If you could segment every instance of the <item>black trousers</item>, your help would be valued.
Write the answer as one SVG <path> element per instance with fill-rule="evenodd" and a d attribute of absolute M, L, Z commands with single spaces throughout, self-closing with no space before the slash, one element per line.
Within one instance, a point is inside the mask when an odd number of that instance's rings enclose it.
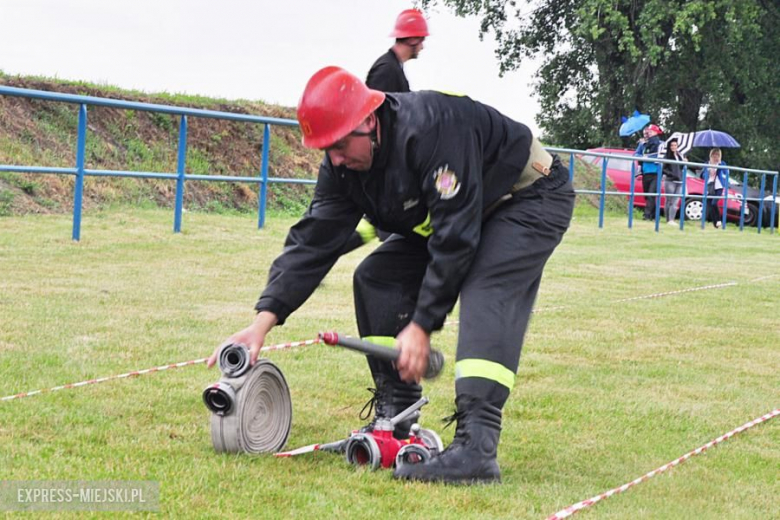
<path fill-rule="evenodd" d="M 471 267 L 461 287 L 460 302 L 460 321 L 456 359 L 456 394 L 466 393 L 486 400 L 501 408 L 509 395 L 519 363 L 523 341 L 546 262 L 562 238 L 569 225 L 574 205 L 574 193 L 566 171 L 556 159 L 552 173 L 516 194 L 493 212 L 483 224 L 480 244 Z M 393 235 L 364 260 L 354 274 L 354 298 L 360 336 L 396 336 L 409 322 L 414 311 L 420 286 L 430 258 L 424 242 Z M 368 361 L 373 373 L 395 371 L 388 365 L 373 359 Z"/>
<path fill-rule="evenodd" d="M 721 197 L 723 194 L 723 188 L 714 190 L 711 194 L 708 193 L 707 205 L 703 208 L 706 214 L 702 216 L 706 222 L 712 222 L 714 225 L 722 220 L 722 214 L 719 205 L 720 199 L 708 197 Z"/>
<path fill-rule="evenodd" d="M 653 173 L 645 173 L 642 177 L 642 185 L 644 193 L 656 193 L 658 188 L 657 181 L 657 174 Z M 644 195 L 645 201 L 644 213 L 643 214 L 644 218 L 648 220 L 655 220 L 655 213 L 657 196 L 653 195 Z"/>

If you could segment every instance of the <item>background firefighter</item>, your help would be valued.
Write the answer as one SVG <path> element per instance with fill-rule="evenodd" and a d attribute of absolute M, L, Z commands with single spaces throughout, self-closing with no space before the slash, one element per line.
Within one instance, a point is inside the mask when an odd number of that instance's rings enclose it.
<path fill-rule="evenodd" d="M 412 59 L 416 59 L 423 48 L 425 39 L 429 34 L 427 23 L 422 13 L 415 9 L 407 9 L 400 13 L 397 18 L 394 29 L 389 35 L 397 40 L 392 47 L 375 61 L 367 75 L 366 84 L 369 88 L 385 92 L 410 92 L 410 87 L 403 69 L 403 64 Z M 345 254 L 367 243 L 377 237 L 384 242 L 391 234 L 374 228 L 368 221 L 364 220 L 358 225 L 357 230 L 348 242 L 343 252 Z"/>
<path fill-rule="evenodd" d="M 337 67 L 325 67 L 310 78 L 297 109 L 306 147 L 325 150 L 313 199 L 305 216 L 290 229 L 283 252 L 272 264 L 267 285 L 255 307 L 258 312 L 254 323 L 226 340 L 248 345 L 254 361 L 269 329 L 282 322 L 309 297 L 332 266 L 364 213 L 381 229 L 395 233 L 359 264 L 354 276 L 354 298 L 360 336 L 396 345 L 402 351 L 396 368 L 373 358 L 369 363 L 376 386 L 377 414 L 389 416 L 409 405 L 421 394 L 420 380 L 430 351 L 430 333 L 440 329 L 460 295 L 460 325 L 456 357 L 456 434 L 450 446 L 430 462 L 396 468 L 396 478 L 467 483 L 501 479 L 496 457 L 503 407 L 513 387 L 522 344 L 545 264 L 569 226 L 575 197 L 566 169 L 543 149 L 529 128 L 474 100 L 432 92 L 389 94 L 370 89 L 355 76 Z"/>
<path fill-rule="evenodd" d="M 410 87 L 403 69 L 403 63 L 418 57 L 424 46 L 424 40 L 429 34 L 426 20 L 420 11 L 413 9 L 408 9 L 400 13 L 396 21 L 395 27 L 390 36 L 396 38 L 394 45 L 384 54 L 378 58 L 371 68 L 366 79 L 366 84 L 369 88 L 386 92 L 410 92 Z"/>

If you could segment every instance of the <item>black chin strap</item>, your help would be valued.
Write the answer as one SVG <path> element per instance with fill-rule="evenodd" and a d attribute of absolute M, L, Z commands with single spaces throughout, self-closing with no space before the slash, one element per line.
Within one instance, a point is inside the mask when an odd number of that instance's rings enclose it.
<path fill-rule="evenodd" d="M 371 143 L 371 159 L 373 163 L 373 154 L 379 147 L 379 142 L 377 137 L 377 133 L 378 123 L 373 129 L 367 132 L 355 130 L 351 132 L 350 131 L 350 135 L 359 136 L 369 136 Z"/>

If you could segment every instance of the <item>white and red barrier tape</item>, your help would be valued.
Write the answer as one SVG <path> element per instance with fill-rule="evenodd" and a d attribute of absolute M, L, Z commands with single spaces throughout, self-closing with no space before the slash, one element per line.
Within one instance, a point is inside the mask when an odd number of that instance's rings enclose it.
<path fill-rule="evenodd" d="M 751 283 L 762 281 L 780 276 L 780 275 L 774 274 L 770 275 L 768 275 L 760 277 L 750 280 Z"/>
<path fill-rule="evenodd" d="M 718 284 L 674 291 L 634 297 L 615 300 L 612 303 L 617 303 L 648 299 L 679 294 L 712 289 L 734 286 L 738 285 L 737 282 L 728 282 L 726 283 Z"/>
<path fill-rule="evenodd" d="M 208 358 L 202 358 L 193 360 L 140 370 L 133 371 L 118 375 L 110 376 L 57 386 L 47 389 L 43 389 L 20 393 L 0 398 L 0 401 L 8 401 L 61 390 L 74 388 L 120 379 L 143 375 L 171 369 L 194 365 L 205 363 Z M 261 352 L 287 349 L 295 347 L 316 344 L 320 342 L 319 338 L 316 339 L 285 343 L 260 348 Z"/>
<path fill-rule="evenodd" d="M 134 371 L 123 374 L 105 377 L 43 389 L 20 393 L 0 398 L 0 402 L 13 400 L 40 394 L 78 387 L 131 377 L 187 366 L 205 363 L 207 358 L 202 358 L 194 360 L 166 365 L 147 369 Z M 705 286 L 635 297 L 617 300 L 614 302 L 623 302 L 667 296 L 684 293 L 725 287 L 737 285 L 736 281 L 727 283 Z M 319 343 L 319 339 L 293 342 L 261 348 L 261 351 L 281 350 L 294 347 Z M 541 312 L 557 310 L 568 308 L 567 306 L 558 306 L 536 309 L 531 312 Z M 445 325 L 456 325 L 458 321 L 446 321 Z"/>
<path fill-rule="evenodd" d="M 743 425 L 676 459 L 626 484 L 570 506 L 555 513 L 547 518 L 547 520 L 562 520 L 580 511 L 616 494 L 621 493 L 645 481 L 678 465 L 692 457 L 700 454 L 712 447 L 750 428 L 780 415 L 780 407 L 767 414 Z"/>

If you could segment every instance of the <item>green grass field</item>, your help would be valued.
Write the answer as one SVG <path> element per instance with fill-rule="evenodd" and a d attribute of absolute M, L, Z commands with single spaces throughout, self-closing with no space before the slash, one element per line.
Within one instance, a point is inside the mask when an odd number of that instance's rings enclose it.
<path fill-rule="evenodd" d="M 0 478 L 4 480 L 159 480 L 162 506 L 157 516 L 181 518 L 543 518 L 566 506 L 625 483 L 729 431 L 780 406 L 780 235 L 690 226 L 683 232 L 664 224 L 659 234 L 641 220 L 629 231 L 623 217 L 609 215 L 600 231 L 593 211 L 579 212 L 569 233 L 549 263 L 536 307 L 564 307 L 535 314 L 527 337 L 516 386 L 507 406 L 499 454 L 503 485 L 458 487 L 397 483 L 388 471 L 370 472 L 350 466 L 340 457 L 321 453 L 291 459 L 214 454 L 209 435 L 209 414 L 200 400 L 203 387 L 219 378 L 217 371 L 196 366 L 0 403 Z M 186 213 L 183 234 L 172 234 L 172 211 L 128 208 L 84 214 L 81 243 L 71 242 L 69 215 L 0 218 L 0 396 L 207 356 L 228 335 L 248 324 L 272 259 L 279 253 L 292 217 L 270 216 L 266 229 L 257 231 L 254 216 Z M 777 515 L 780 492 L 780 418 L 755 427 L 668 472 L 576 515 L 583 518 L 761 518 Z M 268 354 L 284 372 L 292 389 L 294 416 L 288 448 L 339 439 L 361 423 L 356 415 L 369 396 L 370 381 L 364 359 L 355 353 L 320 345 Z M 269 338 L 268 344 L 314 338 L 319 330 L 333 329 L 354 335 L 350 273 L 370 248 L 343 257 L 309 302 Z M 451 413 L 453 405 L 453 361 L 457 326 L 448 326 L 434 340 L 450 362 L 441 378 L 425 387 L 432 402 L 423 411 L 422 426 L 438 430 L 447 444 L 455 429 L 441 430 L 439 419 Z M 615 300 L 723 283 L 736 282 L 734 286 L 625 302 Z M 69 518 L 85 513 L 53 513 L 46 516 Z"/>

